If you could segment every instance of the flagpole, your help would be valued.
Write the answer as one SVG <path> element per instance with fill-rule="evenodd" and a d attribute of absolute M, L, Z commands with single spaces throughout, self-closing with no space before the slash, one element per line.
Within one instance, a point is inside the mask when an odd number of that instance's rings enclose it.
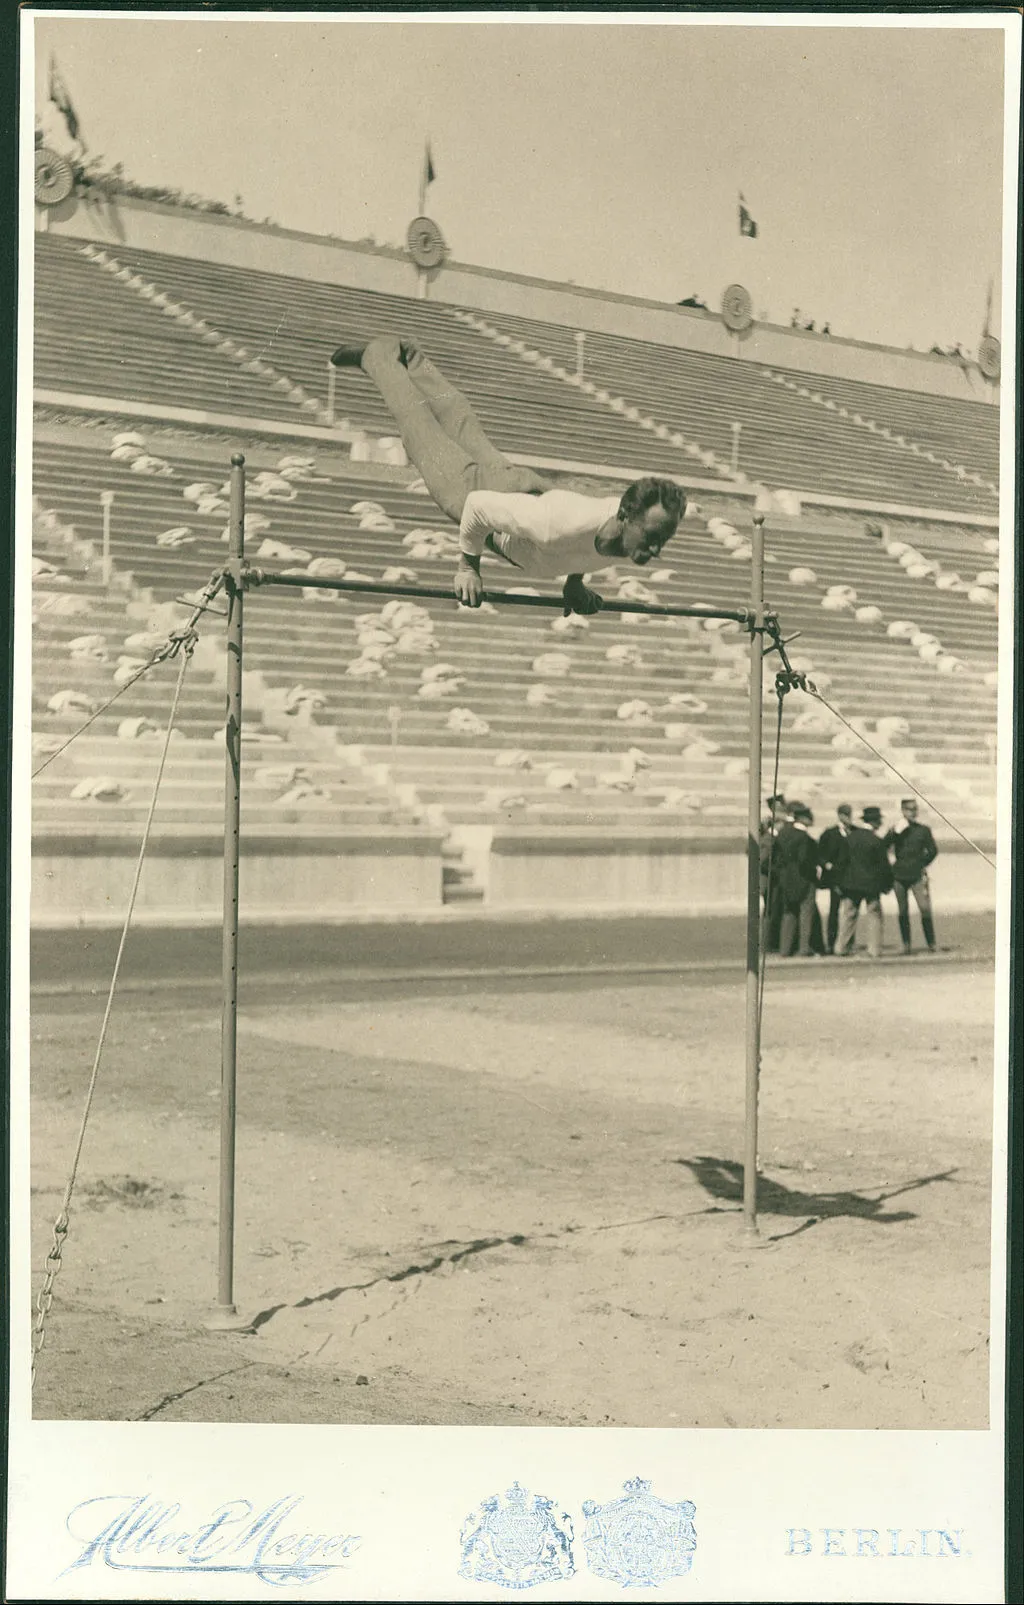
<path fill-rule="evenodd" d="M 419 195 L 418 217 L 424 217 L 426 209 L 426 193 L 431 177 L 430 138 L 428 134 L 425 143 L 421 171 Z M 419 299 L 426 299 L 428 291 L 428 277 L 425 269 L 417 268 L 417 291 Z"/>

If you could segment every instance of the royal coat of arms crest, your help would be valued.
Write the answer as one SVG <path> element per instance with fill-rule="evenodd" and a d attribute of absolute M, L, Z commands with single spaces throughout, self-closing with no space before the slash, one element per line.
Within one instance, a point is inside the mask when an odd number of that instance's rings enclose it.
<path fill-rule="evenodd" d="M 518 1589 L 570 1577 L 575 1570 L 571 1550 L 574 1529 L 567 1513 L 556 1513 L 552 1500 L 529 1492 L 517 1483 L 503 1495 L 495 1495 L 485 1500 L 464 1522 L 460 1538 L 463 1559 L 458 1574 L 465 1579 L 487 1581 Z"/>
<path fill-rule="evenodd" d="M 586 1500 L 582 1507 L 586 1520 L 583 1538 L 589 1571 L 625 1586 L 654 1586 L 690 1571 L 697 1535 L 692 1521 L 696 1509 L 692 1502 L 666 1503 L 650 1493 L 651 1482 L 638 1478 L 624 1483 L 624 1496 L 603 1505 Z"/>

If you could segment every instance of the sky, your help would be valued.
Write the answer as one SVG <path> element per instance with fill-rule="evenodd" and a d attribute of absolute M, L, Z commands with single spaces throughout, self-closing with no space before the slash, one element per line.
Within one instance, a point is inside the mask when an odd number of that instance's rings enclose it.
<path fill-rule="evenodd" d="M 991 277 L 998 317 L 1002 219 L 1002 33 L 981 28 L 708 25 L 536 15 L 519 24 L 496 12 L 489 21 L 273 16 L 239 20 L 219 16 L 39 16 L 36 25 L 36 96 L 45 104 L 47 56 L 54 51 L 89 146 L 142 184 L 163 184 L 231 203 L 240 194 L 246 216 L 314 233 L 400 244 L 415 213 L 425 140 L 429 136 L 437 175 L 426 202 L 457 261 L 670 302 L 696 292 L 714 309 L 731 281 L 748 286 L 757 316 L 788 323 L 794 306 L 840 335 L 899 346 L 962 345 L 977 349 Z M 737 198 L 741 190 L 759 229 L 756 241 L 739 236 Z"/>

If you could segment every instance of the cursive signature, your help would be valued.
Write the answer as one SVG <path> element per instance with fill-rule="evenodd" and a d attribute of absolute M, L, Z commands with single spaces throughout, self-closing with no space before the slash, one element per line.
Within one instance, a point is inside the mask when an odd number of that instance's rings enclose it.
<path fill-rule="evenodd" d="M 197 1526 L 181 1520 L 181 1504 L 164 1502 L 147 1495 L 102 1495 L 79 1502 L 70 1512 L 65 1526 L 81 1550 L 64 1573 L 99 1561 L 113 1569 L 139 1572 L 251 1574 L 270 1585 L 283 1586 L 307 1583 L 343 1567 L 362 1540 L 356 1535 L 303 1532 L 293 1519 L 302 1501 L 302 1495 L 286 1495 L 261 1508 L 244 1498 L 225 1501 Z"/>

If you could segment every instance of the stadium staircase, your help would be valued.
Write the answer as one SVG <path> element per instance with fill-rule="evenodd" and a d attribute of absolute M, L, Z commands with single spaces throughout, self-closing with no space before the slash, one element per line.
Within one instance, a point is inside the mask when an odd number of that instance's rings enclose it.
<path fill-rule="evenodd" d="M 878 503 L 940 508 L 991 515 L 996 511 L 998 466 L 998 413 L 989 404 L 952 401 L 855 382 L 774 370 L 757 361 L 707 355 L 587 331 L 580 374 L 575 331 L 520 317 L 452 309 L 452 317 L 528 368 L 558 369 L 565 383 L 617 411 L 624 410 L 651 432 L 668 429 L 676 447 L 710 467 L 732 463 L 734 425 L 740 425 L 738 479 L 806 493 L 820 492 Z"/>

